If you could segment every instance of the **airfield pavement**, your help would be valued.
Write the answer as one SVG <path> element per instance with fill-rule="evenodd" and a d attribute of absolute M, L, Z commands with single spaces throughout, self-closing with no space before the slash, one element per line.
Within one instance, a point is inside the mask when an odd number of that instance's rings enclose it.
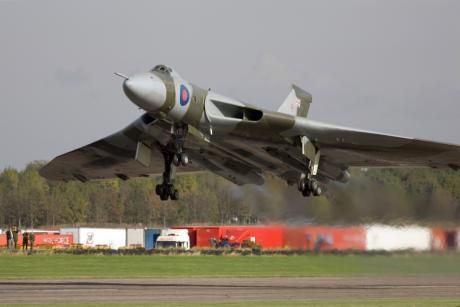
<path fill-rule="evenodd" d="M 266 277 L 262 278 L 220 277 L 215 278 L 199 277 L 132 279 L 85 279 L 21 280 L 0 280 L 0 291 L 1 303 L 5 304 L 30 303 L 38 304 L 47 303 L 122 302 L 161 301 L 220 301 L 251 300 L 320 300 L 343 299 L 401 299 L 410 298 L 423 299 L 460 298 L 460 277 L 422 277 Z"/>

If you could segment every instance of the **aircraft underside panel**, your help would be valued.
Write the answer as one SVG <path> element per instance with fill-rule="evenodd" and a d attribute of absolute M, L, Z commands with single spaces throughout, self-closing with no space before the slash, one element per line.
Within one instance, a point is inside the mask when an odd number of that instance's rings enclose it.
<path fill-rule="evenodd" d="M 398 137 L 325 125 L 303 120 L 291 129 L 273 137 L 265 135 L 259 138 L 260 131 L 254 128 L 254 136 L 251 129 L 244 130 L 246 137 L 232 133 L 225 135 L 207 135 L 191 127 L 184 143 L 184 148 L 191 158 L 192 164 L 176 168 L 178 173 L 209 170 L 237 184 L 264 184 L 264 173 L 271 173 L 294 185 L 308 168 L 308 163 L 298 144 L 289 141 L 304 135 L 314 141 L 321 153 L 317 179 L 323 182 L 330 180 L 345 181 L 349 176 L 347 171 L 348 167 L 434 167 L 460 169 L 460 150 L 458 146 Z M 152 118 L 145 115 L 124 129 L 110 136 L 55 158 L 40 171 L 43 176 L 52 180 L 78 180 L 83 181 L 95 179 L 143 177 L 162 174 L 164 170 L 163 152 L 171 137 L 171 125 L 165 121 Z M 138 155 L 140 142 L 143 147 L 142 155 Z M 146 154 L 146 149 L 150 148 L 150 153 Z"/>
<path fill-rule="evenodd" d="M 171 134 L 168 125 L 160 121 L 146 124 L 138 120 L 121 131 L 110 136 L 55 158 L 41 170 L 41 174 L 49 180 L 76 180 L 85 181 L 93 179 L 100 179 L 142 177 L 161 175 L 164 170 L 164 161 L 162 150 Z M 189 135 L 185 141 L 184 148 L 189 155 L 192 161 L 189 165 L 177 167 L 177 173 L 187 173 L 207 170 L 217 174 L 237 184 L 264 184 L 263 170 L 241 159 L 230 151 L 216 147 L 202 139 Z M 151 151 L 147 163 L 145 159 L 145 152 L 148 147 Z M 139 147 L 143 150 L 143 158 L 139 159 Z"/>

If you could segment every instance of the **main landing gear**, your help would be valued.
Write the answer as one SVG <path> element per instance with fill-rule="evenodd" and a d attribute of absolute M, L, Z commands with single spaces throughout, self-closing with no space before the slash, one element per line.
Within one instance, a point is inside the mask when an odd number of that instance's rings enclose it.
<path fill-rule="evenodd" d="M 298 189 L 304 197 L 312 196 L 320 196 L 322 192 L 321 188 L 318 183 L 314 178 L 317 174 L 319 165 L 320 155 L 320 150 L 305 136 L 300 137 L 300 141 L 302 152 L 303 157 L 304 155 L 305 161 L 306 173 L 302 173 L 298 183 Z"/>
<path fill-rule="evenodd" d="M 320 196 L 322 192 L 322 190 L 317 181 L 314 179 L 305 175 L 306 174 L 302 174 L 301 178 L 299 181 L 298 185 L 298 189 L 302 194 L 305 197 L 312 196 L 310 195 L 316 196 Z"/>
<path fill-rule="evenodd" d="M 161 200 L 168 200 L 169 197 L 172 200 L 179 200 L 179 191 L 174 187 L 175 175 L 175 168 L 181 166 L 186 166 L 191 162 L 186 152 L 184 152 L 183 145 L 187 130 L 187 125 L 182 126 L 173 126 L 171 130 L 172 135 L 172 139 L 162 151 L 164 160 L 165 169 L 163 173 L 163 182 L 157 185 L 155 190 L 157 195 L 159 196 Z"/>

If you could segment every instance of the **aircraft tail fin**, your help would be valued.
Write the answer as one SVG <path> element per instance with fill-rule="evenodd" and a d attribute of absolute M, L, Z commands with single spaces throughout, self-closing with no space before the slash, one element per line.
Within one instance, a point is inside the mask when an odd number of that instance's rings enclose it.
<path fill-rule="evenodd" d="M 289 94 L 281 105 L 278 109 L 278 112 L 284 113 L 289 115 L 306 117 L 308 113 L 309 107 L 312 102 L 312 96 L 307 92 L 297 86 L 293 84 L 291 90 Z"/>

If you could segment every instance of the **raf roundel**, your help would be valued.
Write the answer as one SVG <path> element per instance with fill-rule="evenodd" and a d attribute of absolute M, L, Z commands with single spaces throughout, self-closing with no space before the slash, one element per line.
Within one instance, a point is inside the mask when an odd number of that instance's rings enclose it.
<path fill-rule="evenodd" d="M 180 88 L 180 105 L 183 106 L 187 105 L 190 99 L 190 95 L 188 89 L 183 85 L 181 85 Z"/>

